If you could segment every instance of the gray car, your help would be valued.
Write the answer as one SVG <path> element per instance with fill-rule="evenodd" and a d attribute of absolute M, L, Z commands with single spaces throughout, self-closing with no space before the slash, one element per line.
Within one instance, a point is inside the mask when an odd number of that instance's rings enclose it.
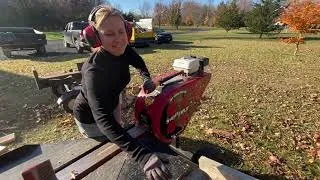
<path fill-rule="evenodd" d="M 0 47 L 1 47 L 3 51 L 5 56 L 10 57 L 11 55 L 11 51 L 16 50 L 36 50 L 38 55 L 42 55 L 46 54 L 46 50 L 45 45 L 47 44 L 46 35 L 42 32 L 38 31 L 31 27 L 0 27 Z"/>

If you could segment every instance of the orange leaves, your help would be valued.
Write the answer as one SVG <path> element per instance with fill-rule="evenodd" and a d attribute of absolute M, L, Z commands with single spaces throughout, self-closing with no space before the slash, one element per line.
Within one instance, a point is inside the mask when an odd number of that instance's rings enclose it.
<path fill-rule="evenodd" d="M 302 37 L 290 37 L 288 38 L 281 38 L 280 42 L 281 40 L 281 42 L 290 43 L 299 44 L 303 44 L 304 42 L 304 38 Z"/>
<path fill-rule="evenodd" d="M 312 159 L 309 160 L 309 162 L 312 162 L 317 159 L 320 159 L 320 135 L 319 133 L 315 133 L 313 137 L 314 145 L 315 143 L 314 147 L 310 148 L 309 153 L 309 157 L 310 155 Z"/>
<path fill-rule="evenodd" d="M 320 3 L 317 3 L 310 0 L 305 0 L 307 1 L 299 2 L 295 3 L 291 5 L 281 14 L 280 18 L 281 22 L 286 24 L 294 31 L 301 33 L 308 33 L 312 32 L 310 30 L 312 26 L 316 24 L 320 24 Z"/>
<path fill-rule="evenodd" d="M 311 0 L 306 0 L 301 2 L 296 2 L 291 5 L 281 14 L 280 18 L 281 22 L 288 25 L 290 29 L 298 33 L 299 33 L 299 37 L 294 37 L 285 39 L 281 39 L 282 42 L 291 43 L 297 44 L 296 45 L 296 49 L 294 53 L 294 55 L 296 55 L 299 49 L 299 44 L 305 43 L 304 42 L 304 40 L 302 36 L 303 33 L 313 33 L 320 32 L 320 30 L 315 29 L 311 29 L 319 24 L 320 24 L 320 4 L 319 2 L 315 2 Z"/>

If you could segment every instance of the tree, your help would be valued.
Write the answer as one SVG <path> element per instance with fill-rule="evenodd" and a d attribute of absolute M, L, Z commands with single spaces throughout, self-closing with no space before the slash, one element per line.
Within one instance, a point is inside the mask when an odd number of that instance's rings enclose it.
<path fill-rule="evenodd" d="M 278 18 L 280 13 L 279 10 L 280 6 L 280 2 L 277 0 L 261 0 L 261 3 L 258 3 L 254 4 L 254 8 L 249 12 L 245 18 L 245 23 L 249 31 L 251 32 L 260 34 L 259 38 L 261 38 L 263 34 L 266 34 L 270 32 L 274 31 L 278 29 L 278 27 L 275 23 L 276 18 Z"/>
<path fill-rule="evenodd" d="M 203 20 L 203 24 L 208 26 L 211 27 L 214 25 L 213 19 L 214 17 L 214 9 L 212 5 L 211 6 L 210 1 L 208 5 L 204 4 L 202 8 L 203 19 L 201 20 Z"/>
<path fill-rule="evenodd" d="M 140 9 L 140 13 L 143 18 L 150 17 L 151 6 L 150 6 L 149 2 L 145 0 L 142 5 L 141 7 L 140 5 L 139 11 Z"/>
<path fill-rule="evenodd" d="M 280 21 L 285 24 L 288 25 L 291 30 L 297 33 L 297 36 L 281 40 L 287 43 L 292 43 L 296 44 L 296 48 L 294 54 L 295 55 L 296 55 L 299 49 L 299 45 L 304 42 L 304 34 L 307 33 L 313 33 L 320 32 L 320 29 L 316 29 L 312 28 L 320 24 L 320 2 L 317 3 L 310 0 L 305 0 L 307 1 L 299 2 L 295 2 L 288 7 L 288 8 L 284 10 L 280 17 Z"/>
<path fill-rule="evenodd" d="M 185 24 L 190 25 L 194 25 L 197 27 L 202 24 L 203 24 L 204 14 L 202 6 L 198 3 L 192 0 L 187 0 L 189 1 L 184 1 L 183 5 L 182 6 L 183 11 L 182 12 L 182 20 L 184 23 Z"/>
<path fill-rule="evenodd" d="M 139 19 L 139 17 L 134 13 L 130 11 L 127 13 L 122 13 L 123 16 L 125 20 L 132 22 L 134 21 L 138 21 Z"/>
<path fill-rule="evenodd" d="M 156 3 L 154 7 L 154 11 L 153 16 L 155 20 L 159 27 L 160 27 L 163 22 L 162 22 L 164 18 L 164 14 L 166 10 L 166 6 L 162 3 L 160 1 Z"/>
<path fill-rule="evenodd" d="M 245 13 L 250 11 L 252 8 L 252 0 L 238 0 L 237 5 L 239 9 L 241 12 L 245 12 Z"/>
<path fill-rule="evenodd" d="M 181 23 L 181 4 L 182 4 L 181 0 L 173 0 L 170 5 L 170 13 L 169 11 L 170 15 L 170 23 L 173 27 L 174 25 L 177 30 L 178 28 Z"/>
<path fill-rule="evenodd" d="M 225 29 L 227 32 L 231 30 L 232 29 L 236 29 L 240 28 L 243 23 L 241 22 L 243 21 L 235 0 L 228 4 L 225 4 L 223 1 L 218 5 L 216 13 L 217 13 L 216 21 L 217 25 Z"/>

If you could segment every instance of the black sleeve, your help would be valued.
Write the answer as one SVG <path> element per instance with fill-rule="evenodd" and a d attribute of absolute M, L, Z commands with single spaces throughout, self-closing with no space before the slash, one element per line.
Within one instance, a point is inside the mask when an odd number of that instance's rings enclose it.
<path fill-rule="evenodd" d="M 143 166 L 149 158 L 152 152 L 147 149 L 135 139 L 130 136 L 116 121 L 113 114 L 116 104 L 114 96 L 110 91 L 110 86 L 103 76 L 103 71 L 95 68 L 85 71 L 84 82 L 86 86 L 87 92 L 87 96 L 88 102 L 92 112 L 94 118 L 99 128 L 104 135 L 112 142 L 116 144 L 124 151 L 132 155 L 133 158 Z"/>
<path fill-rule="evenodd" d="M 127 45 L 126 51 L 127 57 L 130 65 L 131 65 L 137 69 L 138 69 L 140 74 L 144 80 L 151 78 L 150 74 L 144 61 L 142 58 L 132 47 L 128 46 Z"/>

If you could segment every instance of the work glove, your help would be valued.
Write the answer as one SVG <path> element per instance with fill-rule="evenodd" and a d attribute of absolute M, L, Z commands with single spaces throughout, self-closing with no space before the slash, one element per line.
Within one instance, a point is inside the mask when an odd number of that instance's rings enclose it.
<path fill-rule="evenodd" d="M 143 170 L 147 178 L 147 179 L 154 180 L 166 180 L 170 178 L 171 176 L 169 171 L 164 165 L 158 156 L 154 154 L 152 154 L 146 163 L 143 168 Z"/>
<path fill-rule="evenodd" d="M 148 94 L 152 92 L 156 89 L 156 84 L 151 80 L 153 79 L 149 78 L 145 80 L 143 84 L 143 88 L 145 93 Z"/>

